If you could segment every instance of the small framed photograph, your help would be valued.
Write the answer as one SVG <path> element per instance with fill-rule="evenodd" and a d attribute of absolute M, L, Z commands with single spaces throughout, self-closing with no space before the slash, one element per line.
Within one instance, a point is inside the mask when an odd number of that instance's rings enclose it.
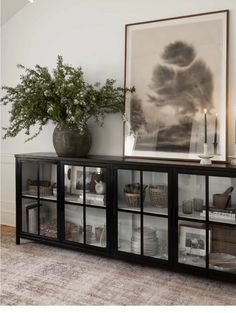
<path fill-rule="evenodd" d="M 205 256 L 206 254 L 206 231 L 204 228 L 200 228 L 192 227 L 193 226 L 180 225 L 179 232 L 179 249 L 186 249 L 186 253 L 192 255 Z M 210 244 L 210 233 L 211 235 L 210 230 L 209 233 L 209 246 Z"/>
<path fill-rule="evenodd" d="M 67 194 L 71 194 L 71 178 L 72 166 L 68 165 L 64 165 L 64 179 L 65 193 Z"/>
<path fill-rule="evenodd" d="M 72 165 L 71 172 L 71 194 L 75 195 L 79 195 L 83 193 L 83 167 L 73 166 Z"/>
<path fill-rule="evenodd" d="M 50 185 L 52 186 L 56 184 L 57 184 L 57 165 L 55 164 L 51 164 L 51 172 L 50 183 L 51 181 Z"/>

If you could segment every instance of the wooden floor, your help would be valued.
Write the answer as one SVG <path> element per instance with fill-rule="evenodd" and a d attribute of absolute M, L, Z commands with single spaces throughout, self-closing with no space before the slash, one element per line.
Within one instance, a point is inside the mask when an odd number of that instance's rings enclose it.
<path fill-rule="evenodd" d="M 14 233 L 15 233 L 15 227 L 8 226 L 4 225 L 0 225 L 1 231 L 5 232 Z"/>

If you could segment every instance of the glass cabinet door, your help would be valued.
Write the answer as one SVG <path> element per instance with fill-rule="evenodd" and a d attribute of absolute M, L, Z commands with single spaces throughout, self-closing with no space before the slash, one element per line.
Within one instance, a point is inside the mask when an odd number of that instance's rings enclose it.
<path fill-rule="evenodd" d="M 232 224 L 236 225 L 236 221 L 235 217 L 236 211 L 236 178 L 230 177 L 209 177 L 209 220 L 212 221 L 222 223 Z"/>
<path fill-rule="evenodd" d="M 168 260 L 168 177 L 168 173 L 164 172 L 157 172 L 120 169 L 117 172 L 117 185 L 118 189 L 117 200 L 117 219 L 118 227 L 117 250 L 123 252 L 159 259 Z"/>
<path fill-rule="evenodd" d="M 88 166 L 64 165 L 64 177 L 65 199 L 65 240 L 98 247 L 106 248 L 107 244 L 107 202 L 106 198 L 107 188 L 106 184 L 107 178 L 106 168 Z"/>
<path fill-rule="evenodd" d="M 209 238 L 210 243 L 209 248 L 209 268 L 217 271 L 221 271 L 236 274 L 236 177 L 217 177 L 209 176 L 209 221 L 211 234 Z"/>
<path fill-rule="evenodd" d="M 206 176 L 202 175 L 184 174 L 178 174 L 178 250 L 178 263 L 199 267 L 206 268 L 206 251 L 207 247 L 206 224 Z"/>
<path fill-rule="evenodd" d="M 223 177 L 202 175 L 182 174 L 178 174 L 178 263 L 199 267 L 232 273 L 236 273 L 236 194 L 236 178 L 232 177 Z"/>
<path fill-rule="evenodd" d="M 52 163 L 47 162 L 25 161 L 22 164 L 22 189 L 21 193 L 22 197 L 22 231 L 27 233 L 39 235 L 53 238 L 57 238 L 57 165 Z"/>

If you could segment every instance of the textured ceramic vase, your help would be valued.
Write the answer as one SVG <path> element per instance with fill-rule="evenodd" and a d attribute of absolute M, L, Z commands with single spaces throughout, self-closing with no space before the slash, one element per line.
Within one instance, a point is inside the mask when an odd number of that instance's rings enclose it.
<path fill-rule="evenodd" d="M 63 128 L 56 127 L 54 130 L 53 135 L 53 144 L 55 149 L 58 156 L 67 157 L 78 157 L 87 156 L 92 144 L 92 138 L 91 134 L 88 129 L 85 129 L 83 133 L 77 129 Z"/>

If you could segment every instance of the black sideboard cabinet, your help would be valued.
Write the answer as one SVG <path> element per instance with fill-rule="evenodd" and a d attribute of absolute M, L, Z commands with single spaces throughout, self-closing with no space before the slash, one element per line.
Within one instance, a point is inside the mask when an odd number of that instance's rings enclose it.
<path fill-rule="evenodd" d="M 16 154 L 16 243 L 20 244 L 20 238 L 32 240 L 54 245 L 131 261 L 143 264 L 161 267 L 176 271 L 190 273 L 235 282 L 236 278 L 236 222 L 235 218 L 236 200 L 236 167 L 222 164 L 203 166 L 197 163 L 190 163 L 124 159 L 120 157 L 92 156 L 85 158 L 61 158 L 52 153 Z"/>

